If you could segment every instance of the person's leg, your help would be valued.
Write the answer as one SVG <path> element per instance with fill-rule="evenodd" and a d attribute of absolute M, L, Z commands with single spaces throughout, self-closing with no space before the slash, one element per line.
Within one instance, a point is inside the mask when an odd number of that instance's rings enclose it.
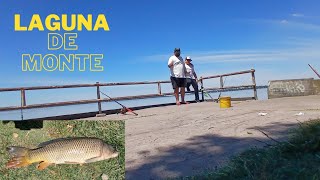
<path fill-rule="evenodd" d="M 183 87 L 180 88 L 181 98 L 181 103 L 185 103 L 185 88 Z"/>
<path fill-rule="evenodd" d="M 195 96 L 195 101 L 197 101 L 198 103 L 199 99 L 199 93 L 198 84 L 195 79 L 192 79 L 192 85 L 194 90 Z"/>
<path fill-rule="evenodd" d="M 176 100 L 176 105 L 180 105 L 181 104 L 179 100 L 179 88 L 178 86 L 175 90 L 174 88 L 174 93 Z M 183 89 L 184 89 L 184 88 L 183 87 Z"/>
<path fill-rule="evenodd" d="M 186 81 L 187 81 L 186 86 L 187 91 L 189 92 L 190 90 L 190 85 L 192 84 L 191 79 L 187 78 Z"/>
<path fill-rule="evenodd" d="M 180 84 L 181 88 L 180 86 L 181 99 L 181 103 L 185 104 L 189 104 L 189 103 L 185 101 L 185 90 L 186 82 L 187 82 L 185 78 L 181 78 L 183 79 L 179 79 L 181 80 Z"/>
<path fill-rule="evenodd" d="M 176 105 L 180 105 L 179 96 L 179 89 L 178 82 L 177 78 L 173 77 L 170 77 L 170 79 L 172 84 L 173 90 L 174 88 L 174 93 L 176 101 Z"/>

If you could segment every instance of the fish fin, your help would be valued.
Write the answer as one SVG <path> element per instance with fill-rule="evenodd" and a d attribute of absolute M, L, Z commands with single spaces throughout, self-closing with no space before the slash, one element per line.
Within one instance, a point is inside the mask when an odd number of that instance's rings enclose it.
<path fill-rule="evenodd" d="M 68 164 L 81 164 L 78 162 L 74 162 L 66 161 L 63 163 Z"/>
<path fill-rule="evenodd" d="M 39 163 L 37 167 L 38 170 L 42 170 L 46 168 L 52 164 L 53 163 L 45 162 L 47 161 L 43 161 Z"/>
<path fill-rule="evenodd" d="M 101 157 L 102 156 L 99 156 L 85 160 L 85 163 L 90 163 L 102 160 Z"/>
<path fill-rule="evenodd" d="M 37 146 L 39 147 L 43 147 L 55 142 L 57 142 L 69 139 L 71 138 L 57 138 L 59 139 L 55 139 L 41 143 Z"/>
<path fill-rule="evenodd" d="M 27 154 L 29 150 L 30 149 L 22 147 L 14 146 L 9 146 L 11 147 L 7 147 L 7 150 L 12 158 L 12 159 L 9 160 L 6 165 L 7 168 L 15 168 L 27 166 L 31 164 L 26 157 Z"/>
<path fill-rule="evenodd" d="M 24 167 L 29 165 L 33 163 L 29 162 L 25 156 L 21 156 L 19 157 L 14 157 L 9 161 L 8 162 L 6 165 L 6 168 L 15 168 Z"/>
<path fill-rule="evenodd" d="M 27 148 L 16 146 L 11 146 L 7 147 L 7 149 L 8 153 L 9 151 L 10 156 L 15 157 L 20 157 L 24 156 L 28 153 L 29 149 Z"/>

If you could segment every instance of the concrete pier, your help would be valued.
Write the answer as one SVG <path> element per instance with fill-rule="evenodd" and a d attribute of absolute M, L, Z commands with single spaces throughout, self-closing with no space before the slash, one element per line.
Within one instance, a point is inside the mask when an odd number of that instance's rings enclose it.
<path fill-rule="evenodd" d="M 126 179 L 157 179 L 171 177 L 194 175 L 209 169 L 214 169 L 225 164 L 232 155 L 235 155 L 253 146 L 261 147 L 266 145 L 260 142 L 274 143 L 258 130 L 261 130 L 277 140 L 287 140 L 289 133 L 289 129 L 297 126 L 298 122 L 302 122 L 312 119 L 320 118 L 320 95 L 314 95 L 312 96 L 291 97 L 271 99 L 263 101 L 254 101 L 232 102 L 232 108 L 220 109 L 218 103 L 210 102 L 205 102 L 187 105 L 158 107 L 140 110 L 136 111 L 140 116 L 135 116 L 128 113 L 128 115 L 108 115 L 104 117 L 95 117 L 90 120 L 126 120 Z M 264 116 L 258 115 L 260 113 L 268 113 Z"/>

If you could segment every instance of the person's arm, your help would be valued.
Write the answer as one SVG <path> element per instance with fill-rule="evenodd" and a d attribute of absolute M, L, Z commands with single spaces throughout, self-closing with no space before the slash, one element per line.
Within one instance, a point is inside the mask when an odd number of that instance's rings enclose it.
<path fill-rule="evenodd" d="M 169 58 L 168 65 L 169 68 L 172 68 L 173 64 L 173 62 L 172 58 Z"/>
<path fill-rule="evenodd" d="M 197 75 L 194 70 L 193 74 L 196 80 L 198 79 L 197 76 Z"/>
<path fill-rule="evenodd" d="M 192 63 L 192 71 L 194 76 L 196 80 L 197 82 L 198 80 L 197 75 L 194 69 L 194 65 Z"/>

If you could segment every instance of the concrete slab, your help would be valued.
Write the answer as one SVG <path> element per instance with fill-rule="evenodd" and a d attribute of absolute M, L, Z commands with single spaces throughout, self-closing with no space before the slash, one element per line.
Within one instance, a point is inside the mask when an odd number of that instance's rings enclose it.
<path fill-rule="evenodd" d="M 289 97 L 303 96 L 314 95 L 313 78 L 309 79 L 299 79 L 285 80 L 281 80 L 269 81 L 268 94 L 268 99 L 276 98 Z"/>
<path fill-rule="evenodd" d="M 213 169 L 225 164 L 232 155 L 236 155 L 242 151 L 255 146 L 262 147 L 264 144 L 256 140 L 272 143 L 270 139 L 266 138 L 258 129 L 264 131 L 272 137 L 281 140 L 286 140 L 289 134 L 288 129 L 296 126 L 299 121 L 302 122 L 312 119 L 320 118 L 320 95 L 316 96 L 308 96 L 281 98 L 261 101 L 232 102 L 232 107 L 228 109 L 220 109 L 219 104 L 212 102 L 205 102 L 201 103 L 177 106 L 170 106 L 145 109 L 137 111 L 140 116 L 128 115 L 109 115 L 105 117 L 98 118 L 96 117 L 91 119 L 126 120 L 126 179 L 159 179 L 173 177 L 193 175 L 201 172 L 207 169 Z M 268 113 L 264 116 L 258 116 L 259 112 Z M 302 116 L 294 115 L 303 112 Z"/>
<path fill-rule="evenodd" d="M 318 80 L 314 80 L 313 83 L 314 95 L 320 95 L 320 79 L 316 79 Z"/>

